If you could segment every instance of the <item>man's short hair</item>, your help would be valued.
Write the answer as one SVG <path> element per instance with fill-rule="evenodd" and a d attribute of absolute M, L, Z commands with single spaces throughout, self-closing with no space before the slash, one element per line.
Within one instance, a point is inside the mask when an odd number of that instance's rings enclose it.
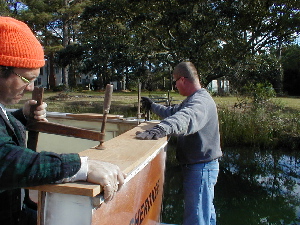
<path fill-rule="evenodd" d="M 14 68 L 15 67 L 11 67 L 5 66 L 0 65 L 0 77 L 4 78 L 8 78 L 12 72 Z"/>
<path fill-rule="evenodd" d="M 191 82 L 199 81 L 199 77 L 196 69 L 193 63 L 184 61 L 184 62 L 179 63 L 174 69 L 173 73 L 179 77 L 184 77 L 188 78 Z"/>

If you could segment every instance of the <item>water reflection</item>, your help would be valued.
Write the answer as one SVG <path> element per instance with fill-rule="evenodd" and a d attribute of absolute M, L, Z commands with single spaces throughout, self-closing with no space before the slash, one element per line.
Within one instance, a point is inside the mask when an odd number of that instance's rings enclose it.
<path fill-rule="evenodd" d="M 299 210 L 300 194 L 300 153 L 289 153 L 276 150 L 272 151 L 264 151 L 253 149 L 231 148 L 227 148 L 223 150 L 224 155 L 220 161 L 220 172 L 215 192 L 215 204 L 218 217 L 218 225 L 225 225 L 284 224 L 289 225 L 296 224 L 300 224 L 300 208 Z M 182 199 L 183 199 L 181 170 L 176 161 L 174 154 L 174 143 L 170 143 L 168 153 L 166 177 L 164 199 L 162 215 L 162 222 L 169 223 L 182 224 L 183 204 Z"/>

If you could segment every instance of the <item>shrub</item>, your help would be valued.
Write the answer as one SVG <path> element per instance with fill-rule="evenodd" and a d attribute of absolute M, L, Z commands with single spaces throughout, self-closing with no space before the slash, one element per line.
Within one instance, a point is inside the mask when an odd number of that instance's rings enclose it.
<path fill-rule="evenodd" d="M 300 143 L 300 118 L 299 112 L 293 112 L 287 113 L 282 110 L 282 104 L 274 101 L 268 101 L 268 104 L 249 104 L 249 102 L 245 102 L 244 104 L 236 104 L 234 108 L 222 107 L 219 108 L 220 131 L 222 140 L 222 146 L 247 146 L 265 148 L 284 148 L 292 150 L 295 149 L 299 149 Z"/>
<path fill-rule="evenodd" d="M 251 102 L 254 106 L 255 107 L 266 106 L 264 105 L 270 101 L 270 100 L 276 96 L 276 92 L 275 91 L 270 83 L 255 83 L 257 84 L 250 83 L 242 88 L 241 97 L 248 99 L 248 103 L 249 102 Z M 245 101 L 247 102 L 246 100 L 243 101 Z"/>
<path fill-rule="evenodd" d="M 57 86 L 53 88 L 53 92 L 57 92 L 64 91 L 66 90 L 66 86 L 64 85 L 60 85 L 58 86 Z"/>

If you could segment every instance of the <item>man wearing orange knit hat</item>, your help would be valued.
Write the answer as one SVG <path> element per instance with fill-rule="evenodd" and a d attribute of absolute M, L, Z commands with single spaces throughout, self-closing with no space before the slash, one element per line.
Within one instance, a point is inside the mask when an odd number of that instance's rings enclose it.
<path fill-rule="evenodd" d="M 27 225 L 36 224 L 36 212 L 29 214 L 29 209 L 23 201 L 24 195 L 21 188 L 25 187 L 52 183 L 60 181 L 67 182 L 80 180 L 84 180 L 104 186 L 104 197 L 106 201 L 110 201 L 114 196 L 115 192 L 120 189 L 124 181 L 124 175 L 120 170 L 118 166 L 105 162 L 90 160 L 85 157 L 81 157 L 77 154 L 59 154 L 48 152 L 42 152 L 38 153 L 26 148 L 25 138 L 26 140 L 25 127 L 30 110 L 30 106 L 38 103 L 34 100 L 30 100 L 25 103 L 23 108 L 11 113 L 6 110 L 7 105 L 18 103 L 26 92 L 34 90 L 34 82 L 38 77 L 40 72 L 40 68 L 45 65 L 43 48 L 28 26 L 24 23 L 13 18 L 0 16 L 0 225 Z M 35 119 L 47 121 L 46 116 L 46 103 L 42 103 L 35 111 Z"/>

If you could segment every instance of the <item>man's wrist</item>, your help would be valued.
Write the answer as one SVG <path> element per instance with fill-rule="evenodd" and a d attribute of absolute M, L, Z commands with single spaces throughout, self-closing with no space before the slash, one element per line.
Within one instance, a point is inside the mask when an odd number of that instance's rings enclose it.
<path fill-rule="evenodd" d="M 85 157 L 80 157 L 81 161 L 81 167 L 79 171 L 75 174 L 76 176 L 76 180 L 86 181 L 87 180 L 88 166 L 88 157 L 84 156 Z"/>
<path fill-rule="evenodd" d="M 88 166 L 88 157 L 83 156 L 85 157 L 80 157 L 81 162 L 81 166 L 78 172 L 74 175 L 70 177 L 65 178 L 58 181 L 55 183 L 63 183 L 79 181 L 85 181 L 87 180 Z"/>

